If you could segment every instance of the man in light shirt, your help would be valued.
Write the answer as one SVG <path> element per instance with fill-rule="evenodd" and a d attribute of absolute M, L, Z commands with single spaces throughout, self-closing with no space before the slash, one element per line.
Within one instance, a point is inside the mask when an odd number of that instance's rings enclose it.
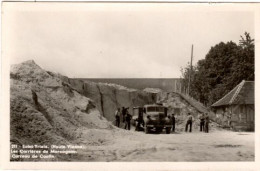
<path fill-rule="evenodd" d="M 115 113 L 116 125 L 118 128 L 120 125 L 120 108 L 118 108 Z"/>
<path fill-rule="evenodd" d="M 190 114 L 192 113 L 188 113 L 186 125 L 185 132 L 189 131 L 188 130 L 188 126 L 190 126 L 189 132 L 192 132 L 192 126 L 193 116 Z"/>

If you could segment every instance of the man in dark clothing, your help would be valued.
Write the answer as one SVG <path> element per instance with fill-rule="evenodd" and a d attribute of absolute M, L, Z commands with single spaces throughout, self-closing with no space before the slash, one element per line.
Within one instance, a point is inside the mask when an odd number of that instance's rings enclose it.
<path fill-rule="evenodd" d="M 205 130 L 204 126 L 205 124 L 205 118 L 204 113 L 199 116 L 200 122 L 200 130 L 201 132 Z"/>
<path fill-rule="evenodd" d="M 175 116 L 173 112 L 171 119 L 172 121 L 172 132 L 175 132 Z"/>
<path fill-rule="evenodd" d="M 125 125 L 125 129 L 131 130 L 130 129 L 130 122 L 132 118 L 132 117 L 128 111 L 129 110 L 126 110 L 125 123 L 126 121 Z"/>
<path fill-rule="evenodd" d="M 127 108 L 123 107 L 122 108 L 122 112 L 123 122 L 124 124 L 125 120 L 126 112 Z"/>
<path fill-rule="evenodd" d="M 192 132 L 192 124 L 193 118 L 191 114 L 189 113 L 188 113 L 186 125 L 185 132 L 187 132 L 188 128 L 189 125 L 190 127 L 189 132 Z"/>
<path fill-rule="evenodd" d="M 120 108 L 118 108 L 115 113 L 116 122 L 116 126 L 119 127 L 120 125 Z"/>
<path fill-rule="evenodd" d="M 144 126 L 143 112 L 140 110 L 139 111 L 137 120 L 137 124 L 136 129 L 138 131 L 142 131 Z M 142 128 L 141 126 L 142 124 Z"/>
<path fill-rule="evenodd" d="M 208 133 L 209 131 L 209 118 L 208 113 L 206 113 L 205 118 L 205 132 Z"/>

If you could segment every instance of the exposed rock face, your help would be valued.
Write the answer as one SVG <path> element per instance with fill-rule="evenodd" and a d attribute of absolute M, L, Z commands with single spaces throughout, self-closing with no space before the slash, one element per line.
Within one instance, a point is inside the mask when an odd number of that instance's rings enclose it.
<path fill-rule="evenodd" d="M 157 98 L 158 102 L 162 103 L 163 105 L 168 107 L 170 113 L 177 113 L 173 111 L 175 110 L 173 109 L 180 109 L 179 113 L 180 115 L 184 115 L 190 112 L 192 114 L 195 116 L 197 116 L 199 112 L 198 110 L 193 107 L 185 100 L 178 94 L 173 92 L 169 93 L 165 92 L 161 92 L 157 94 Z"/>
<path fill-rule="evenodd" d="M 21 64 L 12 66 L 10 75 L 11 79 L 11 95 L 10 99 L 11 107 L 11 141 L 22 144 L 68 144 L 81 137 L 83 130 L 91 128 L 104 128 L 108 129 L 113 127 L 106 119 L 101 116 L 93 101 L 77 92 L 67 83 L 61 79 L 62 76 L 46 71 L 42 69 L 32 61 L 28 61 Z"/>
<path fill-rule="evenodd" d="M 192 104 L 191 106 L 190 102 L 183 98 L 183 96 L 177 93 L 171 92 L 158 91 L 157 96 L 157 101 L 158 103 L 162 103 L 164 106 L 168 107 L 168 113 L 170 114 L 175 113 L 176 123 L 176 130 L 179 131 L 184 131 L 185 126 L 186 124 L 187 114 L 190 112 L 194 119 L 193 122 L 193 130 L 194 128 L 197 132 L 199 129 L 200 121 L 198 117 L 200 113 L 205 113 L 199 108 L 195 108 Z M 213 129 L 218 129 L 219 125 L 214 122 L 210 122 L 209 128 L 212 130 Z M 212 120 L 211 116 L 210 119 Z M 206 109 L 205 112 L 207 112 Z"/>
<path fill-rule="evenodd" d="M 89 98 L 93 99 L 97 107 L 104 117 L 111 121 L 115 120 L 114 114 L 116 109 L 119 107 L 130 107 L 129 110 L 131 114 L 133 107 L 138 106 L 142 106 L 146 104 L 159 103 L 163 104 L 163 105 L 168 107 L 168 114 L 176 113 L 177 124 L 181 131 L 182 131 L 185 126 L 186 122 L 187 113 L 191 113 L 195 119 L 194 126 L 196 129 L 199 125 L 198 114 L 202 112 L 194 107 L 180 95 L 178 93 L 170 92 L 166 92 L 162 90 L 155 88 L 147 88 L 142 91 L 128 88 L 121 86 L 113 84 L 103 83 L 97 83 L 85 81 L 78 79 L 65 79 L 72 87 L 76 89 L 82 94 Z"/>
<path fill-rule="evenodd" d="M 198 114 L 202 112 L 194 107 L 180 95 L 178 93 L 170 92 L 164 92 L 163 90 L 151 88 L 147 88 L 142 91 L 128 88 L 121 86 L 113 84 L 103 83 L 97 83 L 85 81 L 78 79 L 64 79 L 74 88 L 82 94 L 89 98 L 93 99 L 97 107 L 104 117 L 111 121 L 115 121 L 114 113 L 118 107 L 130 107 L 129 110 L 131 114 L 133 107 L 138 106 L 142 106 L 146 104 L 160 103 L 168 107 L 168 114 L 176 113 L 177 124 L 176 122 L 177 130 L 181 131 L 185 128 L 187 113 L 191 113 L 195 119 L 193 127 L 197 130 L 199 125 Z"/>
<path fill-rule="evenodd" d="M 127 88 L 119 85 L 102 83 L 96 83 L 74 79 L 69 79 L 68 82 L 70 85 L 82 94 L 83 94 L 87 97 L 92 99 L 95 103 L 97 107 L 104 117 L 111 121 L 115 120 L 114 114 L 117 108 L 128 107 L 129 107 L 129 112 L 132 113 L 133 107 L 137 106 L 141 106 L 147 104 L 155 103 L 156 101 L 156 93 L 145 92 L 143 91 L 132 89 Z"/>

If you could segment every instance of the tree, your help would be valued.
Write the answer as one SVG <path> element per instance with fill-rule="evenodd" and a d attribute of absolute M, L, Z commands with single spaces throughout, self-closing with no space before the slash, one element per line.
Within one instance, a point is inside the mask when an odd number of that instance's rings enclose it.
<path fill-rule="evenodd" d="M 221 42 L 210 49 L 205 58 L 201 60 L 197 63 L 192 71 L 190 71 L 189 66 L 182 68 L 183 82 L 186 87 L 187 83 L 189 72 L 192 72 L 191 87 L 190 95 L 196 99 L 202 102 L 210 105 L 221 98 L 243 80 L 254 80 L 254 39 L 251 38 L 249 33 L 245 32 L 245 37 L 241 36 L 241 40 L 239 41 L 239 45 L 231 41 L 225 43 Z"/>

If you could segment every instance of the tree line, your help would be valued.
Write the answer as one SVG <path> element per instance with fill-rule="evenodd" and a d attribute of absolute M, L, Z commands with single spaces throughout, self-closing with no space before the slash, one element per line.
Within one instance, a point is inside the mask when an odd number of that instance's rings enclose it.
<path fill-rule="evenodd" d="M 203 103 L 208 106 L 212 104 L 221 98 L 243 80 L 254 81 L 255 74 L 254 57 L 254 51 L 255 47 L 254 42 L 249 33 L 245 32 L 244 36 L 240 36 L 241 38 L 238 44 L 231 41 L 227 42 L 228 43 L 221 42 L 210 48 L 209 52 L 206 54 L 205 59 L 199 60 L 191 69 L 189 63 L 188 63 L 186 67 L 182 68 L 181 69 L 183 79 L 182 80 L 182 84 L 184 87 L 188 87 L 189 74 L 191 75 L 190 82 L 190 90 L 189 95 Z"/>

